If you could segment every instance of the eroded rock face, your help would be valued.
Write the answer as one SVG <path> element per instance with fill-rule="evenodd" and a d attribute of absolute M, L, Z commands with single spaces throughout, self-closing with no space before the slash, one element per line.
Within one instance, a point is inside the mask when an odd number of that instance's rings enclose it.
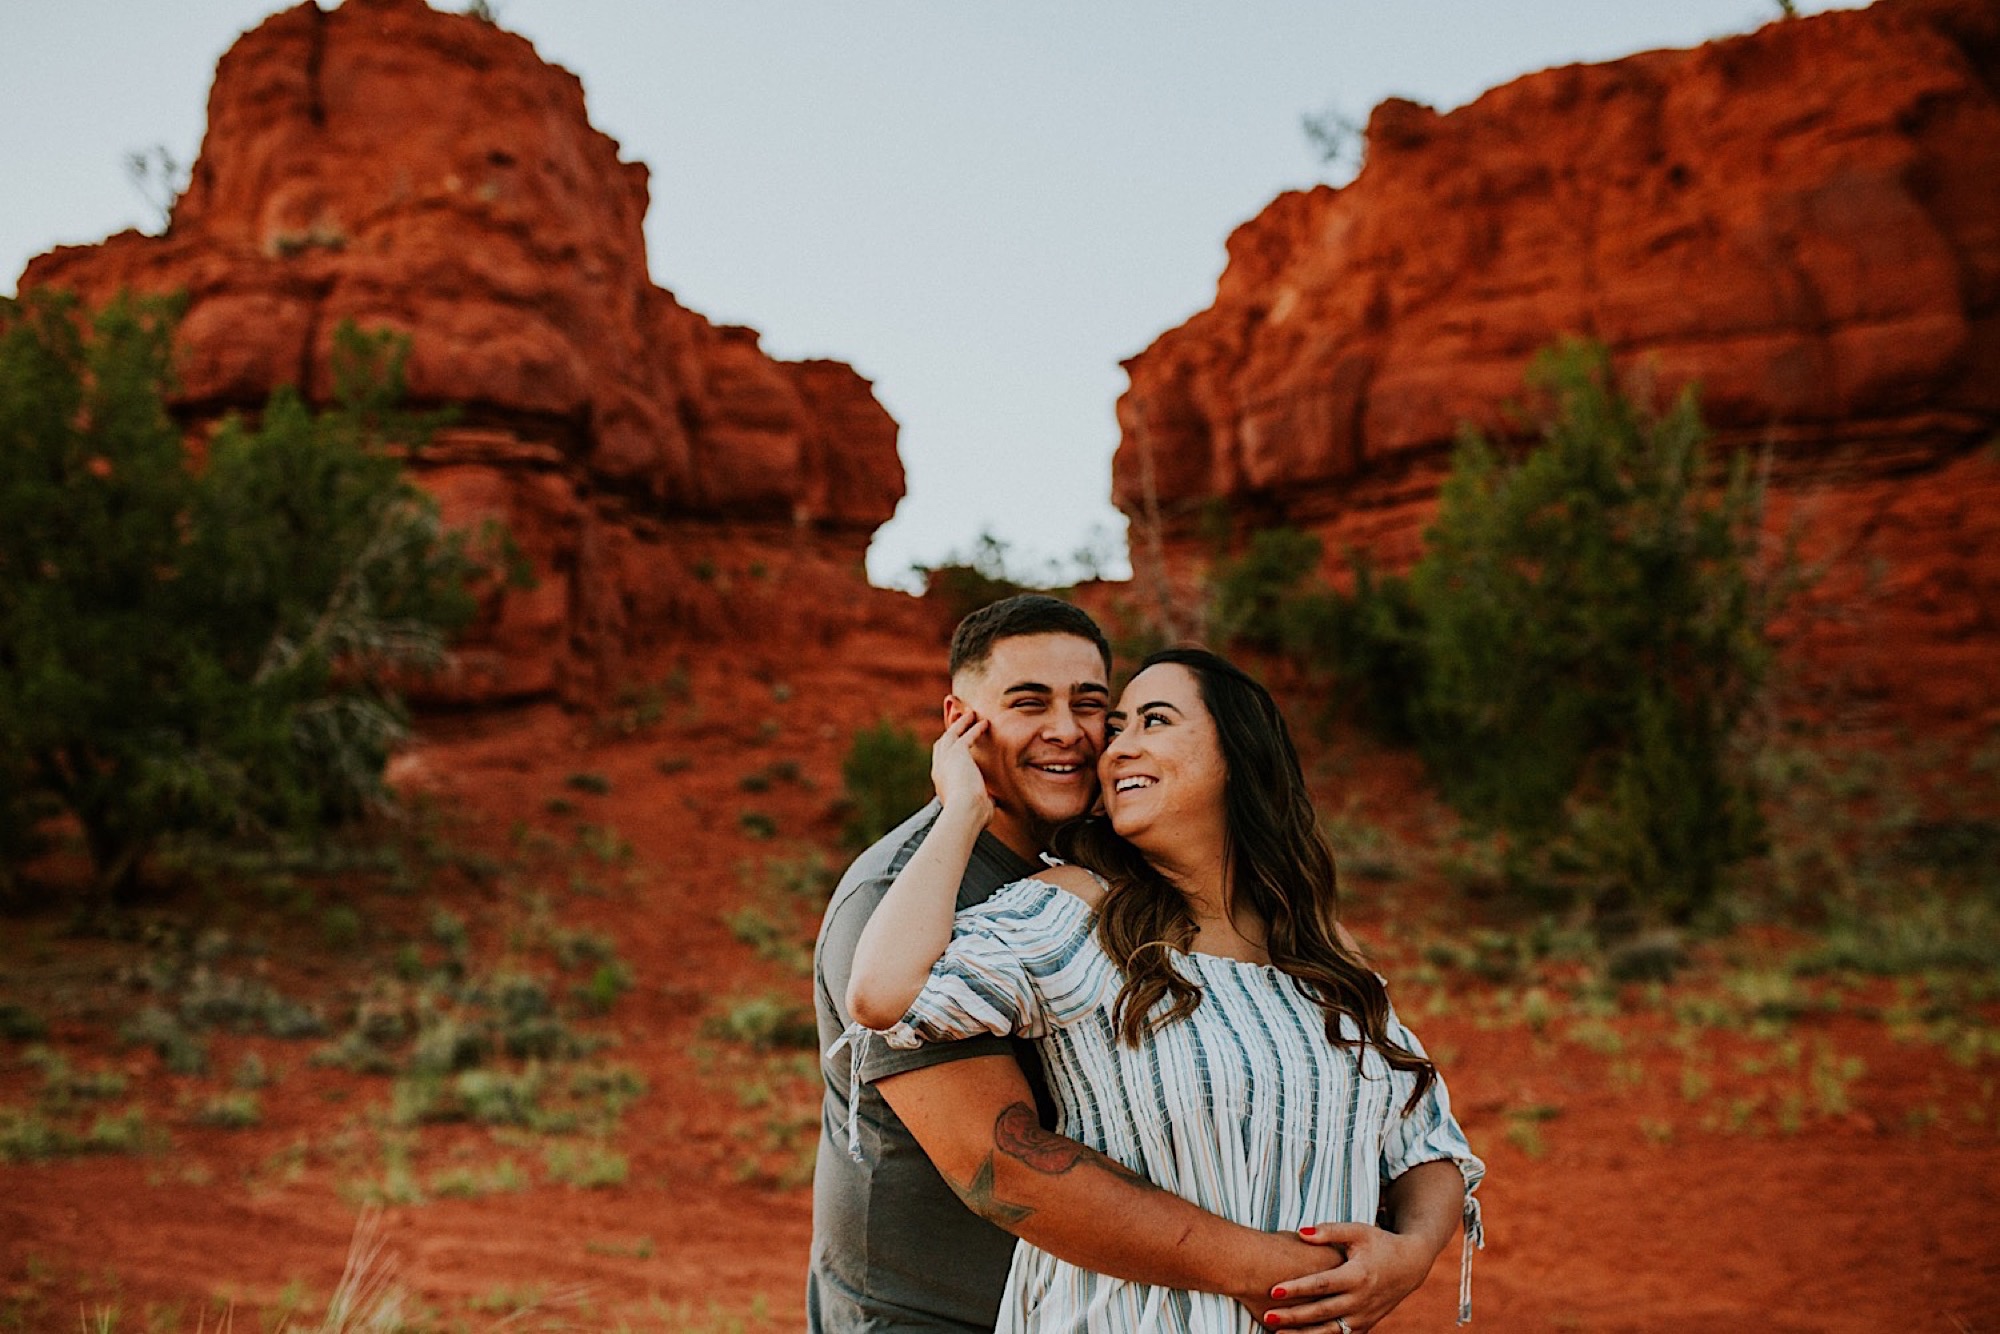
<path fill-rule="evenodd" d="M 1781 22 L 1727 41 L 1527 75 L 1450 114 L 1391 100 L 1371 116 L 1366 167 L 1350 186 L 1283 195 L 1233 235 L 1215 303 L 1129 362 L 1114 498 L 1135 519 L 1147 513 L 1149 485 L 1177 561 L 1197 560 L 1196 514 L 1218 497 L 1245 523 L 1290 523 L 1322 533 L 1332 562 L 1357 545 L 1392 567 L 1414 560 L 1461 421 L 1506 435 L 1532 353 L 1564 333 L 1603 339 L 1624 365 L 1649 368 L 1663 394 L 1697 381 L 1707 417 L 1725 447 L 1774 449 L 1774 525 L 1797 523 L 1807 544 L 1929 594 L 1885 605 L 1870 630 L 1795 619 L 1798 639 L 1846 682 L 1955 714 L 1994 707 L 1961 688 L 1968 668 L 2000 680 L 1999 464 L 1984 446 L 2000 429 L 2000 14 L 1990 0 L 1881 0 L 1870 9 Z"/>
<path fill-rule="evenodd" d="M 247 33 L 219 63 L 202 152 L 165 237 L 123 233 L 97 246 L 61 248 L 30 263 L 20 286 L 70 288 L 97 302 L 121 289 L 187 292 L 180 410 L 195 430 L 228 410 L 256 408 L 282 382 L 327 399 L 332 335 L 342 321 L 409 334 L 412 403 L 456 405 L 457 424 L 441 432 L 418 468 L 454 522 L 501 518 L 539 571 L 536 590 L 499 594 L 444 695 L 474 701 L 560 691 L 576 699 L 613 687 L 630 655 L 679 638 L 781 633 L 824 638 L 874 603 L 861 564 L 872 531 L 891 516 L 904 488 L 894 422 L 854 370 L 836 362 L 781 363 L 762 353 L 753 330 L 715 326 L 650 282 L 641 227 L 648 204 L 647 172 L 590 125 L 579 80 L 541 60 L 524 39 L 464 15 L 434 12 L 419 0 L 352 0 L 329 12 L 306 2 Z M 728 569 L 765 571 L 723 599 L 716 583 Z"/>

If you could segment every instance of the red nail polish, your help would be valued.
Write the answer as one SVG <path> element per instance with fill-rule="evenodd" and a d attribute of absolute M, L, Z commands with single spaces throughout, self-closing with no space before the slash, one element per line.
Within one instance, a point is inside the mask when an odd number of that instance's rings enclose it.
<path fill-rule="evenodd" d="M 1278 1324 L 1279 1318 L 1276 1313 L 1267 1313 L 1264 1319 L 1264 1323 L 1268 1326 L 1274 1327 Z"/>
<path fill-rule="evenodd" d="M 1283 1300 L 1287 1295 L 1286 1289 L 1281 1286 L 1273 1287 L 1270 1293 L 1271 1298 L 1275 1300 Z"/>

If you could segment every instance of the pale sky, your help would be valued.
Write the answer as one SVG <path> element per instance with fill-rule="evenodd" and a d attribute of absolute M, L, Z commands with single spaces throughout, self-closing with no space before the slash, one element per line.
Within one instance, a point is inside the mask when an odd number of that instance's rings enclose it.
<path fill-rule="evenodd" d="M 1390 94 L 1449 109 L 1525 72 L 1748 30 L 1778 15 L 1775 0 L 757 0 L 493 0 L 500 22 L 582 78 L 593 122 L 653 172 L 646 229 L 653 280 L 714 321 L 754 326 L 773 356 L 839 358 L 857 367 L 900 424 L 908 494 L 869 552 L 876 583 L 906 582 L 910 565 L 968 551 L 982 530 L 1006 540 L 1024 567 L 1064 558 L 1095 539 L 1122 564 L 1124 523 L 1108 501 L 1121 361 L 1211 302 L 1227 234 L 1281 191 L 1327 178 L 1300 128 L 1300 115 L 1332 106 L 1357 119 Z M 189 161 L 200 143 L 213 64 L 238 35 L 279 7 L 261 0 L 0 0 L 0 290 L 9 293 L 28 258 L 59 243 L 86 243 L 151 220 L 123 165 L 126 152 L 156 144 Z M 1851 6 L 1804 0 L 1801 11 Z"/>

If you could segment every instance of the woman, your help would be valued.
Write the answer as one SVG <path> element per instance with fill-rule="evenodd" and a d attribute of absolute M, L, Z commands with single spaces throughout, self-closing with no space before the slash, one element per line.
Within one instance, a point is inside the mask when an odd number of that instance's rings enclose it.
<path fill-rule="evenodd" d="M 986 721 L 962 716 L 937 744 L 934 774 L 944 810 L 860 938 L 847 1002 L 855 1019 L 900 1046 L 989 1032 L 1037 1038 L 1064 1133 L 1214 1212 L 1266 1231 L 1301 1227 L 1323 1219 L 1374 1222 L 1384 1182 L 1423 1162 L 1453 1159 L 1466 1179 L 1466 1264 L 1480 1233 L 1472 1190 L 1485 1171 L 1462 1137 L 1430 1060 L 1390 1009 L 1384 986 L 1336 923 L 1334 872 L 1283 717 L 1262 687 L 1220 657 L 1199 649 L 1172 649 L 1147 658 L 1111 715 L 1098 768 L 1105 814 L 1060 830 L 1055 848 L 1072 863 L 1010 886 L 953 920 L 953 893 L 992 805 L 970 752 Z M 1251 1315 L 1225 1298 L 1120 1281 L 1071 1266 L 1023 1243 L 1016 1252 L 998 1329 L 1249 1330 Z"/>

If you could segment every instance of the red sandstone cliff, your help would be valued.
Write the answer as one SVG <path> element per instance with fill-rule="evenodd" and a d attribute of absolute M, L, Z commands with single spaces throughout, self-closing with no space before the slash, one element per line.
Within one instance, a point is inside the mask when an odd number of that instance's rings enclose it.
<path fill-rule="evenodd" d="M 1725 445 L 1774 447 L 1774 523 L 1797 523 L 1811 558 L 1835 561 L 1814 613 L 1804 634 L 1811 656 L 1851 685 L 1958 718 L 1994 709 L 2000 670 L 2000 460 L 1983 448 L 2000 426 L 2000 7 L 1991 0 L 1881 0 L 1871 9 L 1775 23 L 1738 39 L 1525 76 L 1450 114 L 1391 100 L 1371 116 L 1365 169 L 1348 187 L 1283 195 L 1233 235 L 1214 304 L 1130 361 L 1113 489 L 1121 509 L 1141 516 L 1149 468 L 1172 554 L 1193 558 L 1193 514 L 1218 496 L 1245 522 L 1304 525 L 1326 537 L 1330 561 L 1351 544 L 1399 566 L 1415 556 L 1458 422 L 1500 428 L 1533 351 L 1565 332 L 1602 338 L 1624 362 L 1654 366 L 1664 390 L 1697 380 L 1707 416 Z"/>
<path fill-rule="evenodd" d="M 650 282 L 641 227 L 648 204 L 647 172 L 590 125 L 579 80 L 540 59 L 526 40 L 468 16 L 435 12 L 418 0 L 351 0 L 332 11 L 305 2 L 250 31 L 219 62 L 201 156 L 164 237 L 122 233 L 97 246 L 62 248 L 29 264 L 20 287 L 67 287 L 99 301 L 121 288 L 188 293 L 180 411 L 196 430 L 230 409 L 255 408 L 281 382 L 325 396 L 331 335 L 342 320 L 409 333 L 411 399 L 460 409 L 419 466 L 453 521 L 501 517 L 538 568 L 540 588 L 497 599 L 482 636 L 466 647 L 446 696 L 478 701 L 561 690 L 576 699 L 619 684 L 626 660 L 666 641 L 755 631 L 768 646 L 823 638 L 872 603 L 860 566 L 871 532 L 891 516 L 904 488 L 894 423 L 861 377 L 839 362 L 783 363 L 764 355 L 752 330 L 715 326 Z"/>

